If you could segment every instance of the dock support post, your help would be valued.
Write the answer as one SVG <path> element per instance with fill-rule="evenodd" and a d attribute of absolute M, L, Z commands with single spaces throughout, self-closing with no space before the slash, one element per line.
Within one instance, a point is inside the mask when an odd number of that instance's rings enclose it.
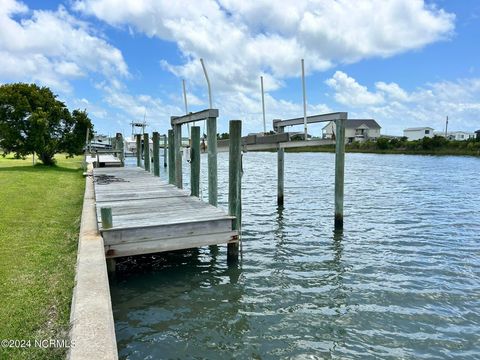
<path fill-rule="evenodd" d="M 214 117 L 209 117 L 207 120 L 207 135 L 208 157 L 208 192 L 209 204 L 217 207 L 217 119 Z"/>
<path fill-rule="evenodd" d="M 167 165 L 167 135 L 163 135 L 163 146 L 164 152 L 163 150 L 164 158 L 164 164 L 163 164 L 166 169 Z"/>
<path fill-rule="evenodd" d="M 200 179 L 200 126 L 192 126 L 191 129 L 191 178 L 190 182 L 191 186 L 191 196 L 199 197 Z"/>
<path fill-rule="evenodd" d="M 107 271 L 109 273 L 115 273 L 116 269 L 116 260 L 113 258 L 108 258 L 106 259 Z"/>
<path fill-rule="evenodd" d="M 150 161 L 149 142 L 149 135 L 148 133 L 144 133 L 144 169 L 149 172 L 150 172 Z"/>
<path fill-rule="evenodd" d="M 121 133 L 117 133 L 116 136 L 116 150 L 120 151 L 116 154 L 119 154 L 117 155 L 121 163 L 121 166 L 124 166 L 124 158 L 125 160 L 124 153 L 124 144 L 123 137 Z"/>
<path fill-rule="evenodd" d="M 346 119 L 341 119 L 335 120 L 336 126 L 336 145 L 335 168 L 335 217 L 334 224 L 335 229 L 343 229 L 343 213 L 344 191 L 344 174 L 345 152 L 345 125 Z"/>
<path fill-rule="evenodd" d="M 175 184 L 175 165 L 174 148 L 173 143 L 174 145 L 174 132 L 171 128 L 169 131 L 168 129 L 168 163 L 169 171 L 168 169 L 169 177 L 169 184 Z"/>
<path fill-rule="evenodd" d="M 179 124 L 174 126 L 174 141 L 175 175 L 175 184 L 179 189 L 183 189 L 182 170 L 182 149 L 181 147 L 182 141 L 181 124 Z"/>
<path fill-rule="evenodd" d="M 108 229 L 112 228 L 113 224 L 112 217 L 112 209 L 103 207 L 100 209 L 101 215 L 102 230 L 103 229 Z M 111 258 L 107 259 L 106 258 L 107 266 L 107 270 L 110 274 L 111 273 L 115 272 L 116 268 L 116 263 L 115 259 Z"/>
<path fill-rule="evenodd" d="M 229 149 L 229 188 L 228 199 L 229 215 L 235 216 L 232 226 L 233 230 L 240 230 L 241 226 L 241 144 L 241 126 L 242 124 L 240 120 L 231 120 L 229 124 L 229 136 L 230 140 Z M 238 259 L 239 247 L 239 243 L 238 241 L 227 244 L 227 261 L 232 262 L 232 261 L 236 262 Z"/>
<path fill-rule="evenodd" d="M 160 176 L 160 136 L 158 132 L 153 132 L 152 136 L 153 146 L 153 168 L 154 176 Z"/>
<path fill-rule="evenodd" d="M 102 229 L 108 229 L 112 228 L 113 224 L 112 219 L 112 209 L 110 208 L 101 207 L 101 215 Z"/>
<path fill-rule="evenodd" d="M 279 207 L 283 207 L 284 203 L 284 150 L 281 146 L 280 148 L 280 143 L 278 144 L 277 157 L 277 173 L 278 171 L 277 178 L 277 204 Z M 278 133 L 282 133 L 284 132 L 284 128 L 283 127 L 279 127 L 278 129 Z"/>
<path fill-rule="evenodd" d="M 136 151 L 137 163 L 137 167 L 141 167 L 141 136 L 142 135 L 138 134 L 136 136 L 135 134 L 136 140 Z"/>

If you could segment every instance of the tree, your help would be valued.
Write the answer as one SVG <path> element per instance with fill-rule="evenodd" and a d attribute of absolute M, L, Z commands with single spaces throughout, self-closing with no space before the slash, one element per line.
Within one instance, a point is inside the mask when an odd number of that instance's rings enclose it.
<path fill-rule="evenodd" d="M 229 133 L 217 133 L 217 139 L 220 140 L 224 140 L 229 139 Z"/>
<path fill-rule="evenodd" d="M 60 152 L 65 152 L 70 156 L 81 153 L 85 140 L 87 128 L 93 133 L 93 126 L 85 111 L 75 110 L 71 113 L 63 102 L 59 101 L 48 87 L 40 87 L 35 84 L 16 83 L 0 85 L 0 146 L 3 150 L 3 156 L 13 152 L 18 159 L 35 152 L 45 165 L 51 165 L 55 164 L 54 155 Z"/>

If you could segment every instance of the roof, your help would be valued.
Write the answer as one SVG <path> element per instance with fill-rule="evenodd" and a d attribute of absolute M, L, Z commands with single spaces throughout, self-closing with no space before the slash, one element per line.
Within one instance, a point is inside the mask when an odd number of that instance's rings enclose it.
<path fill-rule="evenodd" d="M 433 128 L 429 127 L 417 127 L 415 128 L 408 128 L 403 130 L 406 131 L 415 131 L 429 129 L 433 130 Z"/>
<path fill-rule="evenodd" d="M 345 127 L 348 128 L 357 128 L 361 126 L 362 125 L 366 125 L 368 128 L 373 129 L 371 128 L 376 128 L 380 129 L 382 127 L 373 119 L 348 119 L 345 123 Z"/>
<path fill-rule="evenodd" d="M 345 127 L 349 129 L 354 129 L 358 128 L 363 125 L 367 126 L 370 129 L 376 128 L 377 129 L 381 129 L 381 126 L 373 119 L 347 119 L 345 123 Z M 325 129 L 328 125 L 328 124 L 323 128 Z"/>
<path fill-rule="evenodd" d="M 478 130 L 476 130 L 475 133 L 480 133 L 480 129 Z"/>

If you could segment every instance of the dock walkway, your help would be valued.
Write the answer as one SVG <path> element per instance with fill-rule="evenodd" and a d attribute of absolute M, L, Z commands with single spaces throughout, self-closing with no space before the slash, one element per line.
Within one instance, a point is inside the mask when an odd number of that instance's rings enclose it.
<path fill-rule="evenodd" d="M 180 189 L 163 181 L 140 168 L 118 167 L 110 168 L 97 168 L 93 170 L 98 227 L 104 239 L 105 253 L 107 258 L 136 255 L 191 248 L 216 244 L 238 242 L 238 230 L 232 230 L 232 225 L 234 218 L 221 209 L 208 204 Z M 102 228 L 101 213 L 101 208 L 112 208 L 112 227 L 108 229 Z"/>

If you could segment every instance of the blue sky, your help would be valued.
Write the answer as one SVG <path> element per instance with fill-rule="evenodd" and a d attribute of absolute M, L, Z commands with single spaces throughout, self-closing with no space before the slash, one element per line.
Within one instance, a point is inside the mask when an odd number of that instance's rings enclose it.
<path fill-rule="evenodd" d="M 50 87 L 71 108 L 86 108 L 98 132 L 111 134 L 119 130 L 129 134 L 129 122 L 143 119 L 145 112 L 150 131 L 166 132 L 170 116 L 183 114 L 182 79 L 187 81 L 189 111 L 208 108 L 208 96 L 199 58 L 204 57 L 212 83 L 214 106 L 220 110 L 219 131 L 227 131 L 229 119 L 243 119 L 245 133 L 263 130 L 259 76 L 265 77 L 267 124 L 269 130 L 273 119 L 303 116 L 300 59 L 305 58 L 308 106 L 308 115 L 336 111 L 348 111 L 350 118 L 374 118 L 381 124 L 383 134 L 400 134 L 405 127 L 429 126 L 442 131 L 447 114 L 450 130 L 480 130 L 480 58 L 477 43 L 480 36 L 480 2 L 475 0 L 449 1 L 391 0 L 352 0 L 284 1 L 272 7 L 271 1 L 248 1 L 220 0 L 216 1 L 106 0 L 26 1 L 0 0 L 0 82 L 33 82 Z M 310 128 L 313 134 L 321 133 L 321 124 Z"/>

